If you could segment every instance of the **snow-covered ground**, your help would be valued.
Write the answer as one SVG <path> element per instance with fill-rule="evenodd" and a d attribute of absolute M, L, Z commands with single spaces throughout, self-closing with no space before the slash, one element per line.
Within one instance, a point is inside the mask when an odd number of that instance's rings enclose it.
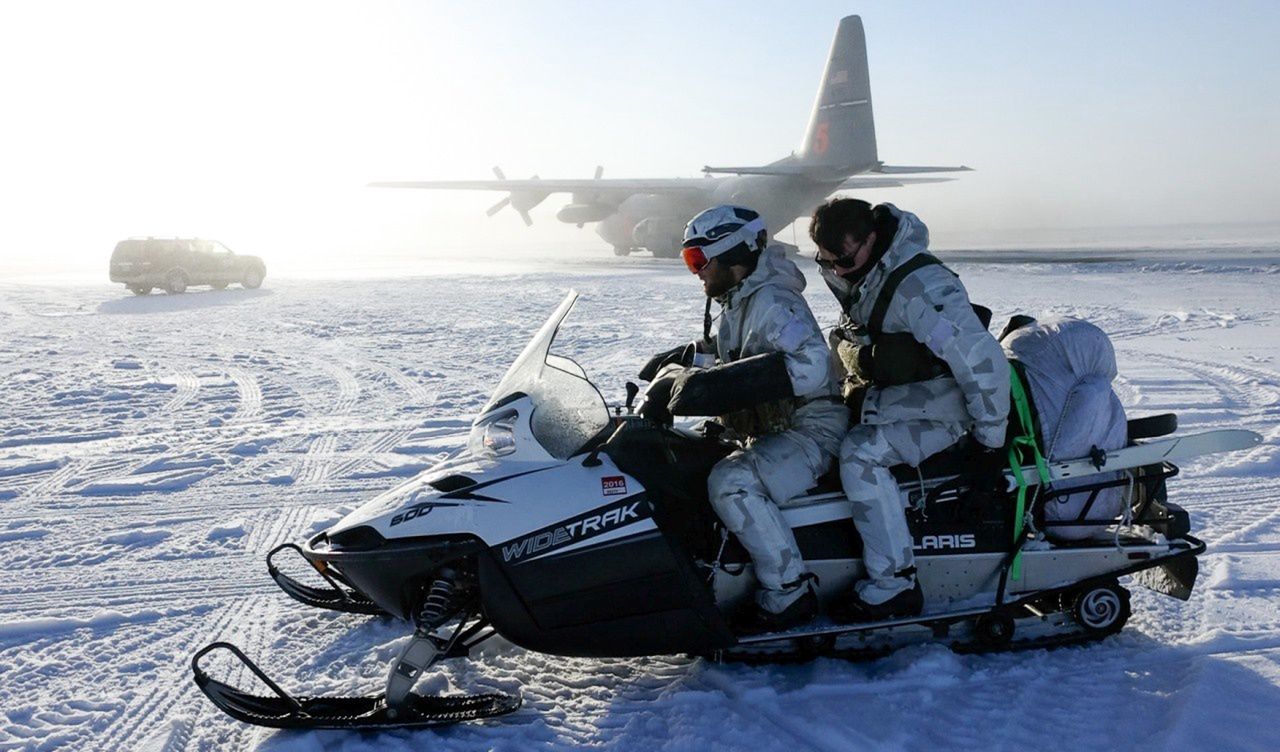
<path fill-rule="evenodd" d="M 471 663 L 447 662 L 422 691 L 495 688 L 520 692 L 526 704 L 516 714 L 482 725 L 376 734 L 279 732 L 242 725 L 215 710 L 191 683 L 190 653 L 214 639 L 236 641 L 282 683 L 302 693 L 375 692 L 406 631 L 402 623 L 309 610 L 278 591 L 266 575 L 262 557 L 271 547 L 319 531 L 359 502 L 415 473 L 463 444 L 470 417 L 529 335 L 571 285 L 584 295 L 556 345 L 587 368 L 611 402 L 647 355 L 698 334 L 702 307 L 698 285 L 678 263 L 609 258 L 466 270 L 410 278 L 350 281 L 269 279 L 263 289 L 132 297 L 121 286 L 0 283 L 0 707 L 0 749 L 429 749 L 828 750 L 871 749 L 1275 750 L 1280 743 L 1280 409 L 1280 268 L 1273 261 L 1157 263 L 1139 260 L 1083 264 L 955 263 L 975 299 L 995 309 L 998 325 L 1014 312 L 1071 314 L 1094 320 L 1113 336 L 1121 362 L 1120 396 L 1133 415 L 1176 411 L 1184 432 L 1242 425 L 1267 437 L 1257 450 L 1191 462 L 1171 484 L 1172 499 L 1191 510 L 1196 532 L 1209 542 L 1198 588 L 1188 604 L 1137 589 L 1126 632 L 1093 646 L 992 656 L 957 656 L 942 647 L 914 648 L 867 665 L 828 660 L 782 667 L 725 666 L 679 657 L 592 661 L 538 655 L 492 640 Z M 836 318 L 831 298 L 811 272 L 810 301 L 824 323 Z"/>

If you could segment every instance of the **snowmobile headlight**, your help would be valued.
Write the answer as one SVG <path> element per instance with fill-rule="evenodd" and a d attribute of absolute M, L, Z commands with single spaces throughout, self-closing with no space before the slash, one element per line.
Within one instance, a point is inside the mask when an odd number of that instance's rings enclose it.
<path fill-rule="evenodd" d="M 517 411 L 508 410 L 478 422 L 472 427 L 468 442 L 469 453 L 475 456 L 495 457 L 509 454 L 515 451 L 514 427 L 517 417 Z"/>

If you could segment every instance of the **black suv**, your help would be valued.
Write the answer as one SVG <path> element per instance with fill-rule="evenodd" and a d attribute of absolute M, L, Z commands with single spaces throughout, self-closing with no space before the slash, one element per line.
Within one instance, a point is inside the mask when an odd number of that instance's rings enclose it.
<path fill-rule="evenodd" d="M 235 254 L 219 242 L 211 240 L 149 237 L 124 239 L 117 244 L 111 258 L 109 272 L 111 281 L 125 284 L 134 294 L 145 295 L 157 286 L 171 293 L 183 293 L 190 285 L 210 285 L 216 289 L 222 289 L 233 283 L 238 283 L 249 289 L 259 288 L 265 276 L 265 265 L 260 257 Z"/>

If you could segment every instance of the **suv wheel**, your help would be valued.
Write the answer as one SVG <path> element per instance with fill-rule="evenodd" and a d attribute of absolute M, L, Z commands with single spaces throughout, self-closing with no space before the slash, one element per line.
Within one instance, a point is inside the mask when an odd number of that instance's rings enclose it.
<path fill-rule="evenodd" d="M 165 280 L 164 289 L 171 294 L 180 294 L 185 292 L 187 288 L 187 275 L 181 269 L 175 269 L 168 274 Z"/>
<path fill-rule="evenodd" d="M 128 289 L 134 294 L 140 296 L 149 294 L 152 290 L 152 286 L 132 285 Z"/>
<path fill-rule="evenodd" d="M 250 269 L 245 272 L 241 282 L 242 286 L 247 289 L 257 289 L 261 284 L 263 280 L 263 274 L 258 268 Z"/>

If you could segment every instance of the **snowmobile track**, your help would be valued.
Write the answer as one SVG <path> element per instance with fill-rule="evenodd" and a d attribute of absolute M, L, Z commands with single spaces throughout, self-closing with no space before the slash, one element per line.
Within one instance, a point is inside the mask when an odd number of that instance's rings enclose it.
<path fill-rule="evenodd" d="M 239 401 L 234 414 L 228 422 L 239 423 L 248 423 L 259 417 L 263 411 L 263 395 L 257 379 L 247 369 L 236 366 L 226 367 L 226 373 L 234 382 Z"/>
<path fill-rule="evenodd" d="M 175 413 L 196 398 L 199 393 L 201 386 L 199 378 L 188 368 L 176 368 L 171 366 L 168 371 L 168 375 L 176 385 L 176 391 L 174 395 L 161 409 L 166 413 Z"/>

